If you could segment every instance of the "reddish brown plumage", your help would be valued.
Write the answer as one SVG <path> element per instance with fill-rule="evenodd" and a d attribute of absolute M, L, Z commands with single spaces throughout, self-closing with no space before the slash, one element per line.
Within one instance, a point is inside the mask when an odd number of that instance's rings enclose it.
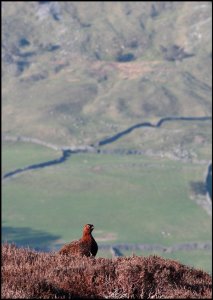
<path fill-rule="evenodd" d="M 87 256 L 87 257 L 96 255 L 98 250 L 98 246 L 96 242 L 91 233 L 94 228 L 95 227 L 91 224 L 86 224 L 83 229 L 83 234 L 81 238 L 81 239 L 74 241 L 68 244 L 66 244 L 60 249 L 59 254 L 71 255 L 82 256 Z"/>

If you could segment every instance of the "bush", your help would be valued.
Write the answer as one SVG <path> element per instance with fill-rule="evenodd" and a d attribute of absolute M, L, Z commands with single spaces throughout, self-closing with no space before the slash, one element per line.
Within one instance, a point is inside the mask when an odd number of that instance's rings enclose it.
<path fill-rule="evenodd" d="M 211 276 L 203 271 L 194 269 L 183 265 L 176 261 L 161 258 L 157 256 L 141 257 L 136 256 L 128 257 L 121 257 L 109 259 L 103 258 L 87 258 L 69 257 L 53 253 L 38 252 L 24 248 L 18 248 L 14 245 L 8 244 L 3 244 L 2 249 L 2 298 L 38 298 L 43 299 L 56 298 L 75 298 L 79 299 L 86 298 L 97 298 L 101 299 L 108 298 L 130 298 L 137 299 L 150 298 L 154 299 L 159 298 L 211 298 L 212 294 Z"/>

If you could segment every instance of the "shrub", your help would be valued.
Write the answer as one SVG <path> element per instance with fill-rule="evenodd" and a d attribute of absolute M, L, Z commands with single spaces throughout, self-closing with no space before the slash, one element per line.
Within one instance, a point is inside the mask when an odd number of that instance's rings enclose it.
<path fill-rule="evenodd" d="M 128 298 L 139 299 L 150 298 L 154 299 L 159 298 L 211 298 L 212 292 L 211 276 L 203 271 L 194 269 L 183 265 L 176 261 L 162 258 L 157 256 L 141 257 L 137 256 L 127 257 L 119 257 L 110 259 L 104 258 L 87 258 L 69 257 L 53 253 L 36 252 L 36 251 L 24 248 L 18 248 L 14 245 L 5 243 L 2 247 L 2 298 L 41 298 L 45 299 L 54 298 L 64 298 L 68 299 L 75 298 L 79 299 L 86 298 L 97 298 L 101 299 L 108 298 Z"/>

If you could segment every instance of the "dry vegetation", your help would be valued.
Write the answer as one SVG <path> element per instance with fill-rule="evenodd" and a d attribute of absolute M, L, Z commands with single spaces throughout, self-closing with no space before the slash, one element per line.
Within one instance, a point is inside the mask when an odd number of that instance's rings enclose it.
<path fill-rule="evenodd" d="M 41 253 L 24 248 L 18 249 L 15 245 L 7 244 L 2 245 L 2 298 L 76 298 L 80 299 L 84 298 L 133 298 L 137 299 L 146 298 L 208 298 L 210 299 L 212 295 L 212 280 L 211 276 L 201 270 L 197 270 L 183 265 L 173 260 L 167 260 L 157 256 L 141 257 L 136 256 L 115 258 L 111 259 L 101 258 L 94 259 L 85 257 L 80 259 L 76 257 L 68 257 L 53 253 Z"/>
<path fill-rule="evenodd" d="M 160 65 L 160 61 L 156 61 L 148 62 L 144 61 L 140 62 L 126 62 L 125 64 L 120 62 L 105 62 L 99 61 L 91 63 L 90 67 L 93 72 L 98 72 L 93 74 L 99 75 L 99 79 L 100 77 L 105 75 L 105 76 L 109 75 L 110 71 L 118 71 L 118 77 L 124 79 L 133 79 L 138 78 L 156 70 L 156 66 Z"/>

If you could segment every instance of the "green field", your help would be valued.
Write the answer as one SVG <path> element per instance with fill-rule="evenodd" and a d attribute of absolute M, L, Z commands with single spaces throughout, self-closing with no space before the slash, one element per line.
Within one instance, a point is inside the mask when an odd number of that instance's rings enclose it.
<path fill-rule="evenodd" d="M 62 152 L 58 151 L 54 151 L 46 147 L 43 147 L 39 145 L 34 145 L 30 143 L 16 142 L 3 141 L 2 146 L 2 173 L 4 174 L 11 171 L 31 165 L 38 163 L 56 159 L 60 157 Z"/>
<path fill-rule="evenodd" d="M 32 247 L 49 247 L 55 250 L 62 244 L 76 238 L 80 237 L 82 225 L 86 223 L 93 223 L 95 227 L 94 235 L 99 244 L 134 243 L 144 243 L 159 244 L 169 246 L 179 243 L 194 242 L 203 242 L 211 240 L 211 217 L 190 198 L 193 192 L 189 183 L 193 181 L 202 181 L 204 169 L 202 165 L 171 161 L 164 159 L 152 159 L 139 155 L 74 154 L 69 160 L 64 163 L 42 169 L 25 172 L 3 182 L 2 189 L 3 240 L 13 241 L 21 245 L 28 245 Z M 7 170 L 11 153 L 23 147 L 26 152 L 33 151 L 33 145 L 16 144 L 4 144 L 3 148 L 5 169 Z M 200 251 L 199 257 L 199 266 L 204 267 L 211 264 L 211 254 L 206 256 L 206 251 Z M 25 163 L 23 154 L 15 157 L 13 167 L 29 162 L 27 156 Z M 182 255 L 185 263 L 188 256 L 181 252 L 177 256 L 181 261 Z M 39 163 L 45 152 L 41 146 Z M 34 151 L 39 156 L 38 146 L 36 145 Z M 162 231 L 169 232 L 169 236 L 163 236 Z M 193 264 L 192 257 L 188 264 Z"/>

